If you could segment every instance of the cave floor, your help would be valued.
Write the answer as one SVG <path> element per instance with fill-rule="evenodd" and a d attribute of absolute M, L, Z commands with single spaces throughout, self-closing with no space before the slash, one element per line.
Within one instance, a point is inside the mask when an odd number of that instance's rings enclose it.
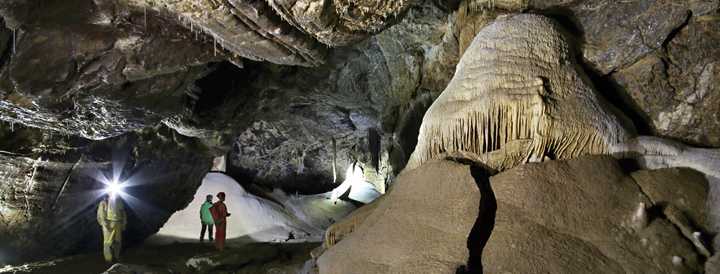
<path fill-rule="evenodd" d="M 156 239 L 122 249 L 122 264 L 115 265 L 105 262 L 102 252 L 76 255 L 35 262 L 27 262 L 22 265 L 6 266 L 0 269 L 0 273 L 75 274 L 91 273 L 95 274 L 100 273 L 296 273 L 303 268 L 305 261 L 310 260 L 310 251 L 322 244 L 317 242 L 309 242 L 301 240 L 289 240 L 282 242 L 254 242 L 250 239 L 228 239 L 228 250 L 216 251 L 213 242 L 207 241 L 201 242 L 197 240 L 191 241 L 187 239 L 166 244 L 169 239 Z M 219 265 L 214 267 L 207 267 L 201 271 L 185 264 L 192 258 L 212 257 L 223 262 Z"/>

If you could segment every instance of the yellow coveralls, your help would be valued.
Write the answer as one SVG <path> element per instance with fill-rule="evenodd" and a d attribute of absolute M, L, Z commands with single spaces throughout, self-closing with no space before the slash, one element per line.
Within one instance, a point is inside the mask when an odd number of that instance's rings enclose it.
<path fill-rule="evenodd" d="M 119 261 L 120 257 L 120 252 L 122 245 L 121 231 L 125 230 L 127 223 L 127 219 L 123 204 L 119 198 L 111 197 L 100 203 L 97 213 L 97 220 L 102 227 L 104 239 L 104 255 L 106 261 L 111 262 L 115 259 L 115 261 Z"/>

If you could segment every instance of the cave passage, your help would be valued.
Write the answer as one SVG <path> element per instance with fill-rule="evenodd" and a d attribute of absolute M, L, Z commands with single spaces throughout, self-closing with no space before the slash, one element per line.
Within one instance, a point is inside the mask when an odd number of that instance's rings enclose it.
<path fill-rule="evenodd" d="M 232 215 L 227 218 L 227 239 L 229 246 L 252 242 L 277 242 L 300 241 L 320 242 L 324 240 L 324 232 L 335 220 L 339 220 L 362 205 L 371 201 L 380 195 L 371 184 L 364 180 L 362 170 L 354 164 L 349 166 L 346 179 L 339 187 L 329 192 L 311 195 L 286 194 L 280 189 L 265 192 L 259 188 L 250 190 L 250 186 L 243 186 L 227 175 L 217 172 L 208 173 L 195 194 L 193 201 L 184 209 L 174 213 L 157 234 L 150 236 L 144 243 L 151 244 L 168 244 L 174 242 L 196 242 L 200 240 L 201 225 L 199 211 L 208 194 L 213 196 L 213 203 L 218 201 L 217 194 L 223 191 L 226 195 L 225 204 Z M 333 199 L 333 192 L 337 195 L 346 199 Z"/>

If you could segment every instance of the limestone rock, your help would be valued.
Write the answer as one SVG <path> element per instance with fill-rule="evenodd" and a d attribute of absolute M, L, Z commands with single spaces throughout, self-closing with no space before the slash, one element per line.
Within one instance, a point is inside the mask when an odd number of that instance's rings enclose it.
<path fill-rule="evenodd" d="M 568 16 L 568 21 L 576 25 L 571 27 L 577 31 L 584 43 L 582 47 L 583 55 L 586 62 L 595 69 L 602 74 L 607 74 L 615 70 L 629 66 L 662 46 L 671 35 L 673 31 L 680 27 L 686 22 L 691 14 L 706 14 L 716 10 L 720 2 L 716 0 L 712 1 L 696 0 L 692 1 L 670 0 L 657 1 L 651 0 L 621 1 L 609 1 L 599 0 L 578 1 L 536 0 L 529 5 L 538 9 L 546 9 Z M 558 12 L 564 9 L 570 12 Z"/>
<path fill-rule="evenodd" d="M 316 262 L 321 273 L 454 273 L 457 268 L 466 264 L 469 254 L 467 247 L 468 236 L 479 212 L 480 192 L 468 166 L 447 161 L 430 161 L 420 167 L 407 173 L 402 173 L 393 187 L 365 221 L 349 235 L 323 253 Z"/>
<path fill-rule="evenodd" d="M 333 47 L 346 45 L 366 38 L 400 21 L 409 7 L 416 0 L 383 0 L 363 1 L 341 0 L 324 1 L 314 0 L 268 0 L 269 5 L 273 7 L 285 21 L 313 36 L 322 43 Z"/>
<path fill-rule="evenodd" d="M 21 3 L 7 3 L 1 6 L 3 17 L 12 29 L 11 50 L 0 71 L 0 106 L 3 121 L 95 139 L 107 138 L 140 128 L 154 125 L 163 119 L 175 115 L 182 109 L 186 90 L 195 80 L 207 72 L 204 63 L 224 59 L 225 55 L 215 56 L 208 43 L 193 43 L 190 32 L 181 27 L 169 25 L 167 21 L 151 13 L 147 18 L 150 24 L 146 25 L 137 21 L 143 15 L 119 6 L 109 10 L 112 21 L 94 22 L 94 18 L 107 11 L 89 1 L 57 9 L 52 4 L 43 5 L 36 9 L 25 10 Z"/>
<path fill-rule="evenodd" d="M 236 138 L 228 158 L 228 173 L 233 174 L 247 174 L 259 183 L 274 187 L 284 186 L 287 191 L 327 191 L 341 182 L 349 165 L 358 162 L 364 170 L 369 170 L 371 156 L 368 147 L 368 129 L 375 128 L 381 136 L 380 166 L 376 176 L 380 182 L 391 183 L 391 177 L 402 169 L 414 146 L 417 135 L 417 115 L 422 115 L 434 97 L 445 87 L 453 72 L 457 49 L 452 33 L 446 34 L 443 25 L 446 19 L 436 7 L 426 6 L 412 6 L 402 22 L 369 39 L 340 48 L 336 48 L 333 57 L 323 65 L 313 68 L 278 66 L 272 64 L 247 62 L 246 67 L 218 77 L 219 80 L 242 75 L 243 80 L 234 80 L 244 87 L 216 100 L 223 104 L 208 110 L 194 113 L 192 124 L 211 131 L 221 131 L 229 127 L 234 129 Z M 333 182 L 332 161 L 335 152 L 337 167 L 337 179 Z M 218 117 L 220 113 L 238 113 L 235 117 Z M 212 85 L 221 86 L 220 80 Z M 303 186 L 301 182 L 313 182 Z"/>
<path fill-rule="evenodd" d="M 266 1 L 237 0 L 226 2 L 200 1 L 177 1 L 157 0 L 149 1 L 125 0 L 139 10 L 152 10 L 162 14 L 168 14 L 170 18 L 178 18 L 177 23 L 183 25 L 188 30 L 201 32 L 211 35 L 217 49 L 226 49 L 244 58 L 259 61 L 269 61 L 277 64 L 292 65 L 314 66 L 323 63 L 332 52 L 326 45 L 319 43 L 313 38 L 285 21 L 274 11 Z"/>
<path fill-rule="evenodd" d="M 482 254 L 484 273 L 514 273 L 537 272 L 566 273 L 692 273 L 700 271 L 699 260 L 689 240 L 683 238 L 669 221 L 658 216 L 653 216 L 649 226 L 640 232 L 633 234 L 624 223 L 625 218 L 633 213 L 640 202 L 652 205 L 635 182 L 621 171 L 615 160 L 608 156 L 584 156 L 575 159 L 526 164 L 491 177 L 490 181 L 497 203 L 495 226 Z M 678 266 L 672 263 L 673 255 L 682 258 L 682 263 Z"/>
<path fill-rule="evenodd" d="M 720 108 L 717 103 L 720 99 L 718 90 L 720 69 L 720 54 L 713 49 L 720 41 L 720 16 L 715 13 L 710 15 L 696 16 L 662 49 L 629 67 L 612 74 L 620 87 L 629 95 L 628 104 L 636 106 L 638 110 L 645 115 L 653 134 L 678 140 L 703 147 L 717 147 L 720 143 L 718 135 L 720 131 Z"/>
<path fill-rule="evenodd" d="M 708 183 L 703 175 L 690 169 L 684 168 L 666 168 L 668 169 L 645 170 L 638 171 L 631 173 L 631 177 L 637 182 L 645 195 L 655 204 L 662 206 L 673 205 L 686 214 L 693 223 L 703 226 L 706 224 L 707 218 L 706 204 L 708 199 L 709 187 Z"/>
<path fill-rule="evenodd" d="M 329 47 L 342 46 L 365 39 L 400 21 L 407 9 L 415 1 L 387 1 L 383 0 L 371 1 L 317 1 L 311 0 L 289 1 L 279 0 L 261 1 L 237 0 L 226 2 L 198 1 L 179 1 L 157 0 L 149 1 L 125 0 L 129 4 L 139 8 L 156 10 L 161 13 L 169 13 L 171 17 L 177 17 L 179 22 L 188 28 L 210 34 L 221 46 L 238 55 L 251 60 L 271 62 L 286 65 L 317 66 L 327 61 L 333 51 Z"/>

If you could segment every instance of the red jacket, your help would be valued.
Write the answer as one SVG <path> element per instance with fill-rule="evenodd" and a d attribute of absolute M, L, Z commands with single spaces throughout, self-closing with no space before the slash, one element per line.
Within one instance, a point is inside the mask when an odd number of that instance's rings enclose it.
<path fill-rule="evenodd" d="M 216 225 L 217 224 L 219 223 L 224 224 L 226 221 L 226 217 L 229 215 L 227 211 L 227 207 L 226 206 L 222 200 L 221 200 L 217 202 L 212 206 L 217 208 L 217 211 L 220 218 L 215 220 Z"/>

